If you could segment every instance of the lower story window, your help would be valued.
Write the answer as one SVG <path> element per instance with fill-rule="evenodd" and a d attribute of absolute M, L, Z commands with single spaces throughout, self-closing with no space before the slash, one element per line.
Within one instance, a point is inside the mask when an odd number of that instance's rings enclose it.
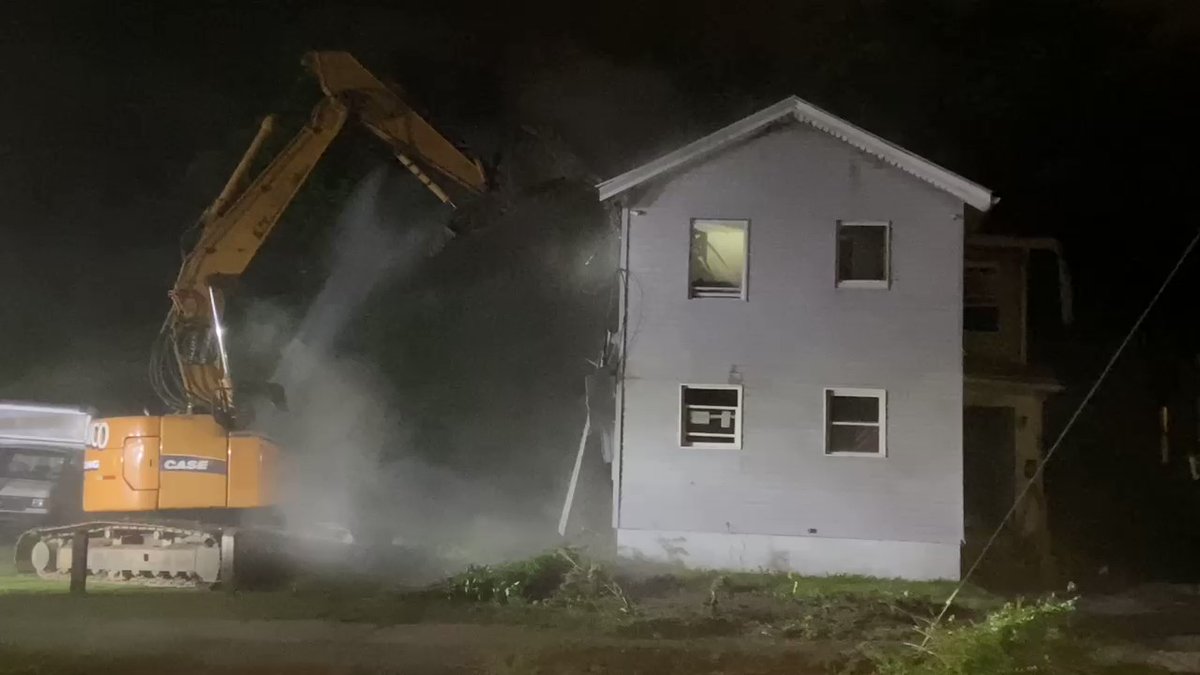
<path fill-rule="evenodd" d="M 825 453 L 829 455 L 886 456 L 886 391 L 876 389 L 837 388 L 826 388 L 825 393 Z"/>
<path fill-rule="evenodd" d="M 684 447 L 741 449 L 742 389 L 741 385 L 682 385 L 680 389 L 680 444 Z"/>

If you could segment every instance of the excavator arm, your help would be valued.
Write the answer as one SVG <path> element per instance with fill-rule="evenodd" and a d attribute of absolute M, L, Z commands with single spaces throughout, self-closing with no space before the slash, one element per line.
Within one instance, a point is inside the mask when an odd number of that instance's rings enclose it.
<path fill-rule="evenodd" d="M 347 52 L 310 52 L 303 61 L 316 78 L 326 96 L 315 106 L 310 120 L 252 181 L 244 181 L 250 166 L 274 126 L 274 118 L 267 118 L 219 196 L 201 217 L 199 239 L 185 258 L 170 296 L 172 303 L 152 365 L 152 380 L 165 403 L 180 411 L 206 410 L 228 421 L 235 417 L 234 392 L 225 351 L 221 314 L 223 307 L 222 283 L 243 273 L 315 167 L 352 115 L 377 137 L 386 143 L 401 163 L 443 202 L 455 207 L 451 192 L 472 195 L 484 192 L 487 182 L 481 163 L 463 153 L 412 109 L 398 94 L 375 77 Z"/>
<path fill-rule="evenodd" d="M 481 162 L 464 154 L 419 115 L 396 93 L 367 70 L 347 52 L 309 52 L 304 62 L 317 78 L 327 97 L 351 101 L 359 121 L 378 138 L 390 145 L 398 160 L 441 200 L 453 206 L 454 202 L 443 188 L 426 174 L 421 165 L 429 168 L 472 194 L 480 193 L 487 187 L 487 181 Z"/>

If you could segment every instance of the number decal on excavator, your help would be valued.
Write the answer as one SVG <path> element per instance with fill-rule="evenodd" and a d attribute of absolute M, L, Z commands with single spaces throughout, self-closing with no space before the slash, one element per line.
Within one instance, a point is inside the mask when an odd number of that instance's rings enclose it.
<path fill-rule="evenodd" d="M 88 445 L 97 449 L 102 449 L 107 446 L 110 438 L 110 430 L 107 422 L 95 422 L 90 427 L 88 437 Z"/>

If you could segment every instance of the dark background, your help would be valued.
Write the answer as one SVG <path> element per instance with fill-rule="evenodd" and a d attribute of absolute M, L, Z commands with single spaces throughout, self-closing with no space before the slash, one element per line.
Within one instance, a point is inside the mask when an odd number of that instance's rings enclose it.
<path fill-rule="evenodd" d="M 298 61 L 308 48 L 349 49 L 374 70 L 400 83 L 439 127 L 483 156 L 512 157 L 525 127 L 546 130 L 587 169 L 540 215 L 558 229 L 524 228 L 504 245 L 463 245 L 423 287 L 480 296 L 458 310 L 386 311 L 415 291 L 402 283 L 385 290 L 345 348 L 363 353 L 415 355 L 424 369 L 383 367 L 400 399 L 422 403 L 412 423 L 427 434 L 446 424 L 448 408 L 483 416 L 489 401 L 531 395 L 562 399 L 576 392 L 603 328 L 607 297 L 600 282 L 554 293 L 510 270 L 594 246 L 597 223 L 583 173 L 606 177 L 793 93 L 991 188 L 1002 200 L 985 221 L 988 231 L 1060 238 L 1074 275 L 1078 322 L 1065 332 L 1044 321 L 1039 351 L 1073 387 L 1052 406 L 1058 424 L 1070 412 L 1195 231 L 1195 90 L 1200 79 L 1200 6 L 1187 0 L 880 0 L 740 3 L 697 0 L 688 2 L 525 3 L 91 2 L 28 3 L 0 17 L 0 288 L 0 397 L 91 403 L 107 414 L 155 404 L 144 377 L 148 347 L 167 307 L 165 293 L 178 266 L 178 236 L 213 196 L 264 113 L 277 110 L 298 121 L 318 95 Z M 1052 515 L 1064 554 L 1082 569 L 1104 565 L 1158 578 L 1193 577 L 1198 534 L 1196 491 L 1177 456 L 1160 465 L 1154 410 L 1185 388 L 1184 365 L 1196 362 L 1196 259 L 1190 260 L 1049 470 Z M 297 308 L 320 287 L 327 270 L 328 223 L 340 196 L 384 156 L 366 143 L 344 143 L 333 150 L 252 271 L 260 295 Z M 497 443 L 486 466 L 521 461 L 525 443 Z M 580 419 L 545 432 L 569 450 Z M 517 302 L 495 288 L 500 283 L 545 291 Z M 1195 447 L 1197 432 L 1180 429 L 1177 448 Z M 426 330 L 407 330 L 414 316 L 425 320 Z M 495 307 L 486 318 L 460 309 Z"/>

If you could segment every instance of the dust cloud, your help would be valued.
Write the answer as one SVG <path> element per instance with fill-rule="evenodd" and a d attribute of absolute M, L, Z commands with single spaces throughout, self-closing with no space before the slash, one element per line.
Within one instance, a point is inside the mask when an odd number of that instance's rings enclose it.
<path fill-rule="evenodd" d="M 378 169 L 360 182 L 346 203 L 331 236 L 327 279 L 300 317 L 265 302 L 255 305 L 242 332 L 251 349 L 267 350 L 290 334 L 271 378 L 287 390 L 287 411 L 259 410 L 255 426 L 279 441 L 287 452 L 282 500 L 288 527 L 298 531 L 351 532 L 358 543 L 394 543 L 432 553 L 447 561 L 488 562 L 530 554 L 557 542 L 554 526 L 583 418 L 583 379 L 603 340 L 611 283 L 608 236 L 591 190 L 564 186 L 517 202 L 503 215 L 489 217 L 479 232 L 449 240 L 446 228 L 451 213 L 401 170 Z"/>
<path fill-rule="evenodd" d="M 384 449 L 404 448 L 403 423 L 386 385 L 363 359 L 339 351 L 339 337 L 373 291 L 383 280 L 410 275 L 424 254 L 444 237 L 434 209 L 424 204 L 406 211 L 402 228 L 384 215 L 390 187 L 419 203 L 419 197 L 381 166 L 360 182 L 347 201 L 332 231 L 328 278 L 298 322 L 278 308 L 261 302 L 252 312 L 247 334 L 250 344 L 276 345 L 281 334 L 293 331 L 277 363 L 272 381 L 282 385 L 287 395 L 287 410 L 269 410 L 259 414 L 258 426 L 282 443 L 287 452 L 281 489 L 283 513 L 290 526 L 303 531 L 362 531 L 359 513 L 368 495 L 377 492 Z"/>

